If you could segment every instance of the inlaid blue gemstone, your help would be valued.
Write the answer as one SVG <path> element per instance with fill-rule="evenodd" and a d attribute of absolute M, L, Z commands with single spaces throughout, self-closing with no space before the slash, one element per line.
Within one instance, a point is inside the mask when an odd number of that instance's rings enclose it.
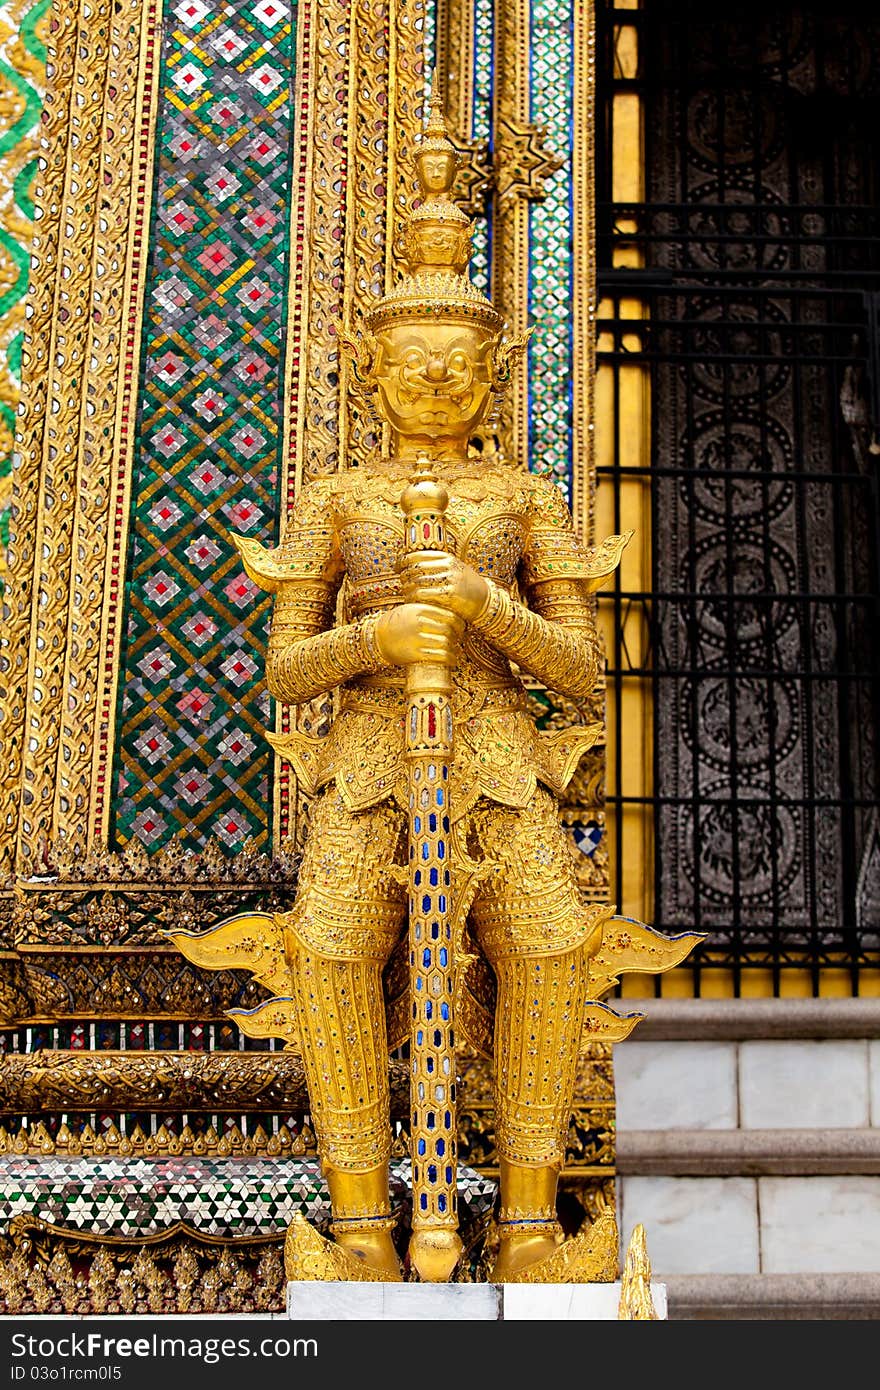
<path fill-rule="evenodd" d="M 426 1141 L 423 1139 L 419 1139 L 417 1146 L 417 1151 L 420 1156 L 424 1156 L 426 1152 Z"/>
<path fill-rule="evenodd" d="M 435 1112 L 428 1112 L 426 1116 L 426 1128 L 429 1130 L 434 1130 L 436 1123 L 436 1116 Z"/>
<path fill-rule="evenodd" d="M 430 832 L 436 832 L 437 826 L 437 817 L 435 813 L 431 813 L 428 819 Z"/>
<path fill-rule="evenodd" d="M 430 912 L 432 900 L 430 895 L 424 894 L 422 900 L 422 911 L 426 914 Z M 441 911 L 445 910 L 442 906 Z"/>
<path fill-rule="evenodd" d="M 422 846 L 421 856 L 423 860 L 427 861 L 430 857 L 430 846 L 426 841 Z"/>
<path fill-rule="evenodd" d="M 446 967 L 448 960 L 448 953 L 446 947 L 441 947 L 439 953 L 439 962 L 442 967 Z"/>
<path fill-rule="evenodd" d="M 443 1020 L 448 1021 L 449 1017 L 449 1008 L 448 1004 L 444 1002 L 440 1005 L 441 1016 Z"/>
<path fill-rule="evenodd" d="M 439 840 L 437 846 L 438 859 L 442 859 L 441 860 L 445 858 L 445 843 L 443 840 Z"/>
<path fill-rule="evenodd" d="M 439 1193 L 437 1199 L 438 1210 L 442 1213 L 445 1213 L 447 1209 L 447 1202 L 445 1194 Z"/>
<path fill-rule="evenodd" d="M 439 871 L 435 868 L 430 868 L 429 877 L 431 886 L 437 887 L 439 883 Z"/>
<path fill-rule="evenodd" d="M 423 1211 L 427 1211 L 428 1207 L 428 1199 L 427 1194 L 423 1193 L 420 1196 L 420 1206 Z"/>
<path fill-rule="evenodd" d="M 425 968 L 430 968 L 432 957 L 430 948 L 425 947 L 423 951 L 423 964 Z"/>
<path fill-rule="evenodd" d="M 442 1158 L 445 1153 L 446 1144 L 444 1138 L 438 1138 L 436 1141 L 435 1148 L 437 1156 Z"/>
<path fill-rule="evenodd" d="M 441 894 L 438 901 L 438 908 L 441 913 L 445 913 L 447 909 L 447 900 L 445 895 Z M 425 908 L 426 912 L 430 910 L 430 906 Z M 429 904 L 430 904 L 429 898 L 428 900 Z"/>
<path fill-rule="evenodd" d="M 415 815 L 413 824 L 415 833 L 420 833 L 421 829 L 421 816 Z"/>

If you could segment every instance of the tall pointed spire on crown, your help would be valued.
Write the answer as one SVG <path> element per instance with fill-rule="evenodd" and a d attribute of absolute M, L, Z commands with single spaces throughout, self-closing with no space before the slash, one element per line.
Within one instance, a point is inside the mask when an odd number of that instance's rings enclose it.
<path fill-rule="evenodd" d="M 502 319 L 485 296 L 470 281 L 467 272 L 472 252 L 472 223 L 453 200 L 452 191 L 460 159 L 449 136 L 435 70 L 425 127 L 413 159 L 423 199 L 405 222 L 395 246 L 396 257 L 404 272 L 396 285 L 366 315 L 371 332 L 381 328 L 384 322 L 406 315 L 449 315 L 480 319 L 490 327 L 500 330 Z"/>
<path fill-rule="evenodd" d="M 440 91 L 436 67 L 432 74 L 431 92 L 429 98 L 428 113 L 419 149 L 434 148 L 448 149 L 458 158 L 448 134 L 443 108 L 443 101 Z"/>

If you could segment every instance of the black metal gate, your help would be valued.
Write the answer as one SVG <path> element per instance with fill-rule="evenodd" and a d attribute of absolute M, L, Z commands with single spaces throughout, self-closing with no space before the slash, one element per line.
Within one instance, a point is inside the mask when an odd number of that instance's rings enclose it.
<path fill-rule="evenodd" d="M 599 297 L 614 308 L 600 323 L 607 369 L 640 361 L 651 379 L 652 590 L 609 594 L 621 635 L 624 615 L 640 604 L 650 633 L 650 660 L 642 668 L 630 664 L 620 635 L 609 658 L 609 688 L 618 705 L 626 681 L 649 676 L 653 692 L 653 777 L 655 924 L 666 932 L 692 928 L 712 933 L 695 959 L 696 987 L 708 962 L 732 967 L 738 993 L 744 969 L 772 967 L 777 990 L 783 970 L 809 968 L 817 990 L 822 967 L 843 967 L 857 993 L 861 973 L 880 964 L 880 831 L 877 806 L 878 622 L 878 457 L 875 430 L 880 424 L 880 22 L 875 6 L 766 3 L 715 9 L 678 0 L 645 0 L 637 13 L 605 1 L 599 14 Z M 644 114 L 645 201 L 632 206 L 610 201 L 615 93 L 638 92 Z M 615 74 L 615 24 L 639 24 L 640 72 L 626 80 Z M 636 352 L 622 301 L 643 305 Z M 621 487 L 622 465 L 619 457 L 600 472 L 600 487 Z M 621 245 L 638 248 L 640 269 L 614 269 Z M 618 883 L 629 846 L 617 835 Z M 609 803 L 633 801 L 611 785 Z"/>

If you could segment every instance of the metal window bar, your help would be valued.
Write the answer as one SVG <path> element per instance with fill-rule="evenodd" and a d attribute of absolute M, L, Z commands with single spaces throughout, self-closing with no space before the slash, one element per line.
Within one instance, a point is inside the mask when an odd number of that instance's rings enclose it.
<path fill-rule="evenodd" d="M 653 549 L 651 592 L 613 588 L 599 598 L 613 613 L 615 639 L 609 652 L 608 697 L 622 713 L 627 683 L 651 678 L 654 782 L 648 798 L 609 785 L 607 803 L 618 811 L 615 876 L 620 884 L 627 852 L 624 808 L 649 803 L 654 821 L 654 922 L 662 931 L 705 930 L 710 940 L 691 957 L 695 993 L 708 966 L 728 968 L 738 995 L 748 971 L 769 969 L 777 993 L 787 972 L 805 969 L 816 994 L 825 968 L 846 969 L 853 994 L 880 965 L 880 824 L 878 820 L 880 549 L 877 436 L 880 421 L 880 211 L 875 110 L 880 90 L 880 19 L 852 0 L 832 5 L 779 3 L 745 4 L 721 17 L 685 0 L 647 0 L 636 10 L 599 3 L 597 147 L 600 365 L 615 374 L 637 362 L 650 375 L 651 468 L 623 467 L 617 439 L 612 463 L 599 468 L 599 484 L 619 495 L 625 477 L 650 476 Z M 644 115 L 645 202 L 624 204 L 611 201 L 614 96 L 637 91 Z M 639 26 L 640 71 L 636 79 L 614 77 L 615 25 Z M 638 611 L 649 636 L 647 661 L 629 662 L 625 628 Z M 620 246 L 638 249 L 638 269 L 618 268 Z M 618 747 L 632 733 L 617 723 Z"/>

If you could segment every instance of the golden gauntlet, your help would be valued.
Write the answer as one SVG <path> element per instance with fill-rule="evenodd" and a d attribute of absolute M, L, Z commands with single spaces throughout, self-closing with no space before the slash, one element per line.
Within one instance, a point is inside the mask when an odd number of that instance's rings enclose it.
<path fill-rule="evenodd" d="M 376 644 L 375 629 L 380 615 L 372 614 L 345 625 L 324 630 L 333 620 L 334 594 L 329 585 L 297 583 L 285 586 L 296 592 L 289 595 L 281 593 L 276 600 L 266 662 L 267 685 L 273 697 L 285 703 L 298 704 L 330 690 L 360 674 L 386 668 Z"/>
<path fill-rule="evenodd" d="M 487 579 L 489 593 L 485 605 L 472 621 L 473 626 L 492 646 L 554 690 L 574 698 L 589 696 L 595 683 L 597 671 L 597 644 L 591 618 L 586 614 L 582 600 L 578 605 L 579 623 L 568 626 L 559 621 L 549 621 L 512 598 L 503 587 Z"/>

